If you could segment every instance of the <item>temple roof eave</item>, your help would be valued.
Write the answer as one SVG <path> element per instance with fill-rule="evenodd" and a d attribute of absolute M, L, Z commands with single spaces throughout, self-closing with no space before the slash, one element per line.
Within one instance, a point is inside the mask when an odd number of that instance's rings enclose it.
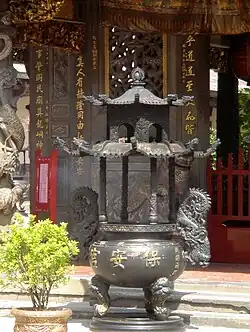
<path fill-rule="evenodd" d="M 119 0 L 102 0 L 101 4 L 102 8 L 102 19 L 107 25 L 114 26 L 119 26 L 120 28 L 144 31 L 158 32 L 174 34 L 181 34 L 198 33 L 230 35 L 250 32 L 250 4 L 248 0 L 244 0 L 240 1 L 236 0 L 218 0 L 212 2 L 208 0 L 194 1 L 189 2 L 176 0 L 166 1 L 153 0 L 145 2 L 136 0 L 127 0 L 122 2 Z"/>
<path fill-rule="evenodd" d="M 219 0 L 211 2 L 207 0 L 195 1 L 177 1 L 179 0 L 166 1 L 152 0 L 148 1 L 128 0 L 124 1 L 118 0 L 100 0 L 99 3 L 100 14 L 99 19 L 102 26 L 118 27 L 122 29 L 137 31 L 151 32 L 155 32 L 184 35 L 192 33 L 218 35 L 234 35 L 250 32 L 250 2 L 246 0 Z M 31 9 L 29 5 L 30 1 L 24 1 L 21 6 L 20 0 L 10 0 L 10 9 L 12 21 L 17 27 L 16 45 L 32 44 L 37 45 L 52 45 L 73 52 L 80 53 L 84 46 L 85 24 L 88 22 L 77 19 L 76 12 L 72 0 L 53 0 L 52 2 L 45 0 L 34 0 Z"/>

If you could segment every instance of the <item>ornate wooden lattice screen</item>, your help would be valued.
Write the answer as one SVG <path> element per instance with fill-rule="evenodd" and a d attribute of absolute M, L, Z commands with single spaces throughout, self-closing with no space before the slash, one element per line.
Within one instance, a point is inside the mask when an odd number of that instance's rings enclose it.
<path fill-rule="evenodd" d="M 163 70 L 164 46 L 162 34 L 156 33 L 130 32 L 114 28 L 110 28 L 109 31 L 109 93 L 112 98 L 115 98 L 121 95 L 130 88 L 131 80 L 130 74 L 136 66 L 142 67 L 146 74 L 146 78 L 147 88 L 153 92 L 157 96 L 162 97 L 163 93 L 164 75 Z"/>

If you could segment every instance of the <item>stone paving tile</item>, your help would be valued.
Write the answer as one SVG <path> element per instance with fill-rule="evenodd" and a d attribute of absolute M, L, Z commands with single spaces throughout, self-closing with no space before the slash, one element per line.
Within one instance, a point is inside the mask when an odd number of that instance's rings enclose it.
<path fill-rule="evenodd" d="M 186 332 L 250 332 L 250 329 L 233 329 L 218 327 L 219 328 L 203 327 L 193 327 L 191 328 L 187 328 Z M 89 322 L 85 320 L 73 320 L 69 322 L 68 327 L 68 332 L 91 332 L 89 328 L 88 329 Z M 13 318 L 1 317 L 0 320 L 1 331 L 6 332 L 13 332 L 14 326 L 14 320 Z"/>

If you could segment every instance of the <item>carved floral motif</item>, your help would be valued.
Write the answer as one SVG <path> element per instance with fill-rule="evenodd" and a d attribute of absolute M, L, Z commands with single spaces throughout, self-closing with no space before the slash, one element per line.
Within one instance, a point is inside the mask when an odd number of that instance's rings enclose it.
<path fill-rule="evenodd" d="M 51 45 L 52 46 L 73 52 L 79 52 L 83 49 L 84 43 L 84 24 L 80 24 L 64 22 L 54 21 L 47 21 L 49 22 L 35 23 L 26 23 L 22 25 L 17 26 L 17 35 L 15 43 L 19 45 L 25 45 L 32 44 L 42 46 L 46 45 L 47 46 Z"/>
<path fill-rule="evenodd" d="M 15 326 L 15 332 L 56 332 L 65 332 L 67 331 L 67 327 L 66 322 L 65 324 L 47 325 L 46 326 L 37 324 L 31 324 L 33 325 L 27 324 L 20 324 L 19 326 Z"/>
<path fill-rule="evenodd" d="M 54 71 L 53 74 L 53 96 L 55 100 L 59 100 L 66 99 L 68 96 L 68 56 L 67 52 L 58 49 L 54 49 L 53 52 Z M 57 136 L 61 136 L 59 135 L 57 134 Z"/>
<path fill-rule="evenodd" d="M 55 0 L 51 1 L 45 0 L 9 0 L 9 7 L 12 17 L 13 22 L 41 22 L 45 21 L 50 20 L 58 13 L 65 1 L 66 0 Z"/>

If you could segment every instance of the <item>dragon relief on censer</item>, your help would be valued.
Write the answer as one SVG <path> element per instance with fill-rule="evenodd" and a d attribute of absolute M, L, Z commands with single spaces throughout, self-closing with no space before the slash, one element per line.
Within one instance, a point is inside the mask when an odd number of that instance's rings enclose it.
<path fill-rule="evenodd" d="M 19 166 L 19 152 L 23 147 L 25 136 L 24 128 L 19 118 L 16 113 L 16 105 L 18 98 L 13 98 L 13 92 L 15 89 L 16 95 L 21 96 L 24 92 L 26 88 L 25 84 L 20 81 L 17 77 L 17 71 L 12 67 L 0 68 L 0 227 L 7 227 L 11 222 L 13 214 L 17 211 L 23 211 L 22 203 L 29 189 L 29 185 L 14 184 L 13 179 L 13 175 L 17 170 Z"/>

